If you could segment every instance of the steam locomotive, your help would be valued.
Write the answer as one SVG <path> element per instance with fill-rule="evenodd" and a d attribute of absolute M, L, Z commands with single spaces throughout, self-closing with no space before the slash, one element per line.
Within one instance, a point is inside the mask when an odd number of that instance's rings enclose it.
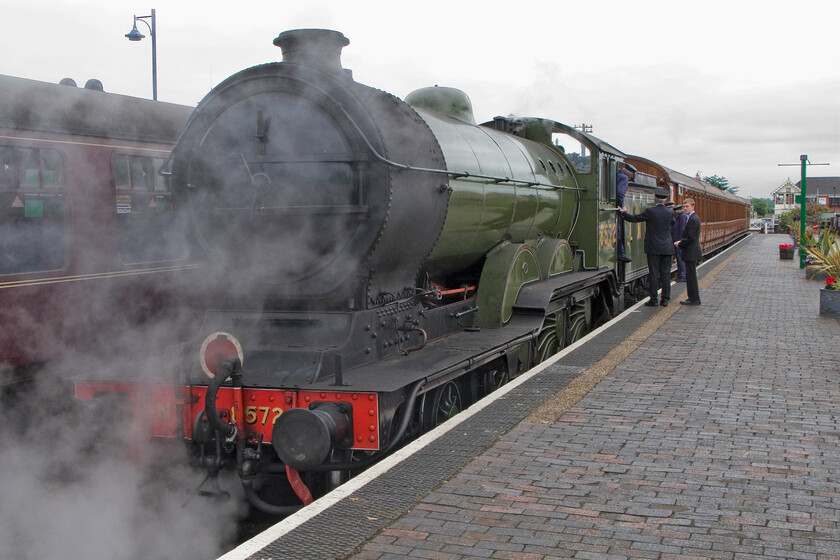
<path fill-rule="evenodd" d="M 194 462 L 212 473 L 235 467 L 251 504 L 268 513 L 287 514 L 385 455 L 407 439 L 436 426 L 623 310 L 644 281 L 643 225 L 628 227 L 626 244 L 633 263 L 616 262 L 616 173 L 628 161 L 639 170 L 626 198 L 631 213 L 653 204 L 653 190 L 666 187 L 677 202 L 692 195 L 704 220 L 704 249 L 709 252 L 747 233 L 748 204 L 641 157 L 630 156 L 591 135 L 548 119 L 501 117 L 477 126 L 468 96 L 455 88 L 431 87 L 410 93 L 405 100 L 359 83 L 340 64 L 340 52 L 349 42 L 339 31 L 295 30 L 282 33 L 273 42 L 283 50 L 283 61 L 245 69 L 219 84 L 198 104 L 170 156 L 172 216 L 199 272 L 189 290 L 200 295 L 204 312 L 192 338 L 154 369 L 161 375 L 139 382 L 128 367 L 77 377 L 75 395 L 98 410 L 121 410 L 111 419 L 144 417 L 152 437 L 189 442 Z M 292 489 L 297 498 L 281 503 L 271 499 L 273 487 Z"/>

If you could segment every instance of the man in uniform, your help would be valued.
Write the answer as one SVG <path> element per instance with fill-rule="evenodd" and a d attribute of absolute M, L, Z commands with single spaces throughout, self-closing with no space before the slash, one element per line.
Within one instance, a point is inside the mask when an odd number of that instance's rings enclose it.
<path fill-rule="evenodd" d="M 617 170 L 616 193 L 616 205 L 620 208 L 624 207 L 625 196 L 629 186 L 629 182 L 633 180 L 637 171 L 635 167 L 628 163 L 626 163 L 623 169 Z M 618 221 L 617 243 L 618 247 L 617 254 L 618 261 L 622 263 L 628 263 L 632 261 L 625 253 L 624 230 L 623 221 Z"/>
<path fill-rule="evenodd" d="M 674 212 L 664 205 L 664 201 L 669 195 L 668 191 L 658 187 L 654 192 L 656 205 L 646 209 L 640 214 L 632 215 L 627 213 L 626 208 L 620 207 L 622 217 L 625 221 L 634 222 L 646 222 L 646 228 L 644 240 L 644 250 L 647 257 L 649 273 L 648 278 L 648 288 L 650 300 L 644 304 L 651 307 L 659 305 L 667 306 L 670 299 L 670 276 L 671 260 L 675 250 L 675 245 L 671 238 L 671 228 L 676 219 Z M 661 286 L 661 297 L 657 304 L 657 293 Z"/>

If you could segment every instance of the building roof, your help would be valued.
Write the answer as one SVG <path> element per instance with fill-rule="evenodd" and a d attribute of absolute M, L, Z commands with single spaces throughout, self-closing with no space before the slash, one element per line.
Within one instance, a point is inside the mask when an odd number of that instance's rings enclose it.
<path fill-rule="evenodd" d="M 680 185 L 684 185 L 700 191 L 705 191 L 707 195 L 725 198 L 732 200 L 745 201 L 747 200 L 727 190 L 723 190 L 711 184 L 704 182 L 696 177 L 692 177 L 666 167 L 662 166 L 669 174 L 671 182 Z"/>
<path fill-rule="evenodd" d="M 806 196 L 826 195 L 835 196 L 840 195 L 840 177 L 812 177 L 810 178 L 806 178 Z M 796 186 L 801 190 L 801 181 L 797 181 Z"/>
<path fill-rule="evenodd" d="M 799 190 L 799 187 L 791 182 L 792 181 L 788 178 L 785 182 L 771 192 L 771 196 L 772 195 L 782 192 L 788 192 L 791 190 Z"/>

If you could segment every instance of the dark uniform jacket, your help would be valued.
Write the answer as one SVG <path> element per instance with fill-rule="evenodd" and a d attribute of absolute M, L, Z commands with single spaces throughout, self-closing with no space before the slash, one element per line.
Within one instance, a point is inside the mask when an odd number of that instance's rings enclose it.
<path fill-rule="evenodd" d="M 688 214 L 682 213 L 677 215 L 675 224 L 671 227 L 672 241 L 678 241 L 682 239 L 683 232 L 688 219 Z"/>
<path fill-rule="evenodd" d="M 684 261 L 699 261 L 702 257 L 702 251 L 700 241 L 701 222 L 696 213 L 692 213 L 687 222 L 679 246 Z"/>
<path fill-rule="evenodd" d="M 624 206 L 625 197 L 628 189 L 629 183 L 629 179 L 623 170 L 618 170 L 617 174 L 616 189 L 616 202 L 617 206 Z"/>
<path fill-rule="evenodd" d="M 653 207 L 649 207 L 639 214 L 633 215 L 626 212 L 621 212 L 623 219 L 630 222 L 646 222 L 646 231 L 644 241 L 644 250 L 645 254 L 662 255 L 673 255 L 675 251 L 674 242 L 671 236 L 671 228 L 676 219 L 674 212 L 660 203 Z"/>

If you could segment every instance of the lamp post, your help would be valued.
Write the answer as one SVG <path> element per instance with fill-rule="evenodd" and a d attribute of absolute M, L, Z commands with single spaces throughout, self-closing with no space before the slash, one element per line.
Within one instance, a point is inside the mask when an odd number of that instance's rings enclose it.
<path fill-rule="evenodd" d="M 807 155 L 800 155 L 801 167 L 801 186 L 800 221 L 800 240 L 799 247 L 800 269 L 805 269 L 805 253 L 802 248 L 802 244 L 805 240 L 806 222 L 806 210 L 807 200 L 806 195 L 807 191 L 806 186 L 806 172 L 808 161 Z"/>
<path fill-rule="evenodd" d="M 801 165 L 801 194 L 795 198 L 800 204 L 800 234 L 799 245 L 800 269 L 805 269 L 805 253 L 802 249 L 802 244 L 805 238 L 806 222 L 806 206 L 807 202 L 806 193 L 806 173 L 807 165 L 830 165 L 827 163 L 812 163 L 808 160 L 808 156 L 804 154 L 800 156 L 800 164 L 777 164 L 781 166 Z"/>
<path fill-rule="evenodd" d="M 134 22 L 132 30 L 124 36 L 131 41 L 139 41 L 146 37 L 138 31 L 136 23 L 140 19 L 149 29 L 152 42 L 152 72 L 153 94 L 153 99 L 157 101 L 157 75 L 156 52 L 156 24 L 155 9 L 152 9 L 150 15 L 144 16 L 134 16 Z M 150 19 L 152 24 L 147 23 L 146 19 Z"/>

